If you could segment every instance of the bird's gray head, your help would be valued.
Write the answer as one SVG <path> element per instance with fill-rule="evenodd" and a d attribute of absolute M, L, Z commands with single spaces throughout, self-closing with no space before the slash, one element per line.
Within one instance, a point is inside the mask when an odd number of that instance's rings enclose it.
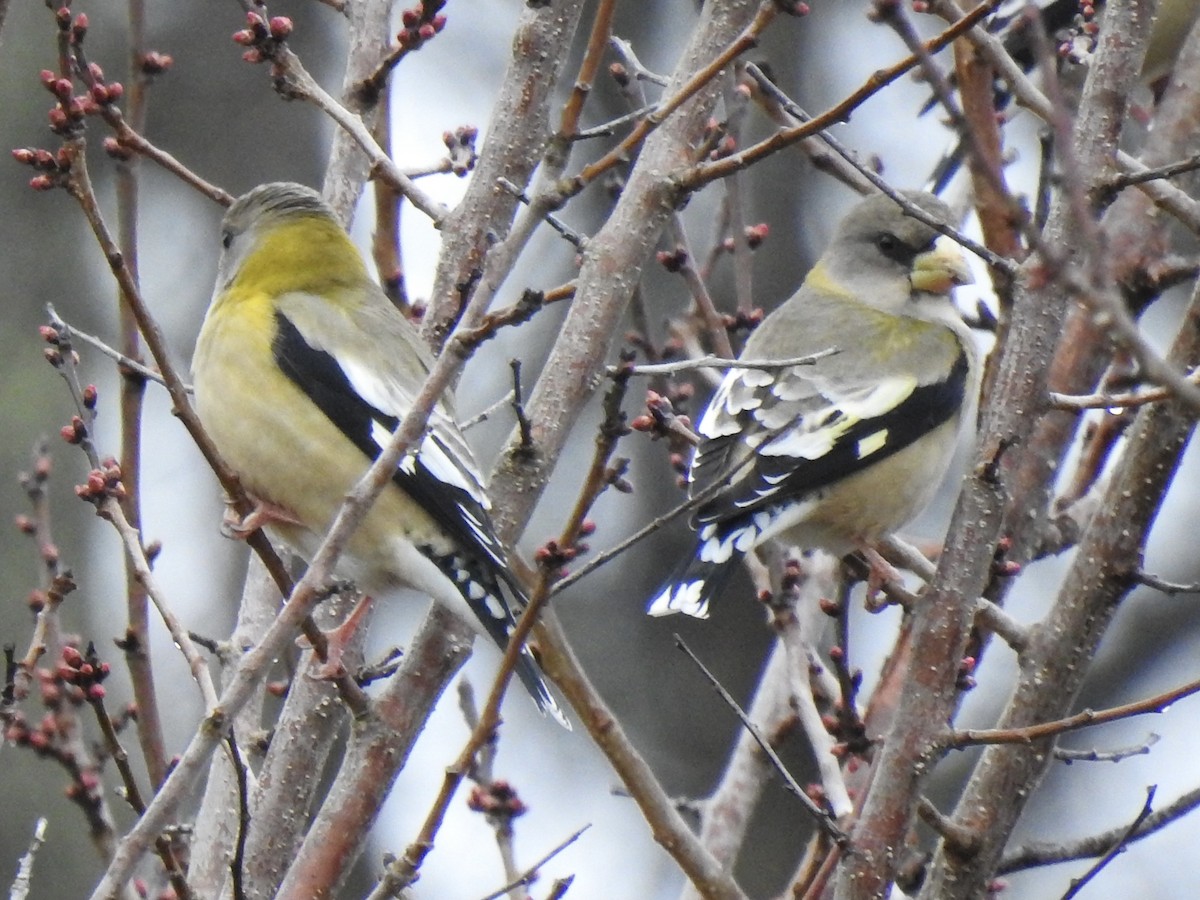
<path fill-rule="evenodd" d="M 839 225 L 824 259 L 825 268 L 833 281 L 857 293 L 870 292 L 877 305 L 897 311 L 915 294 L 948 296 L 955 285 L 971 282 L 971 275 L 957 246 L 929 225 L 913 216 L 886 195 L 874 195 L 862 201 L 851 210 Z M 951 209 L 942 201 L 929 193 L 905 191 L 902 196 L 940 222 L 952 222 Z M 889 285 L 894 297 L 877 296 L 884 287 Z"/>
<path fill-rule="evenodd" d="M 268 229 L 288 220 L 306 217 L 315 217 L 336 222 L 334 213 L 318 192 L 301 184 L 289 182 L 274 182 L 258 186 L 237 198 L 227 211 L 221 222 L 221 239 L 223 249 L 218 269 L 217 288 L 224 289 L 256 245 L 259 237 Z"/>

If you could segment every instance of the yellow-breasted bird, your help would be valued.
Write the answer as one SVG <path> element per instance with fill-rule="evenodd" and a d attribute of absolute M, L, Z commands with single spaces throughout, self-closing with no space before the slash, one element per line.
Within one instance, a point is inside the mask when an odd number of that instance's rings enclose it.
<path fill-rule="evenodd" d="M 840 555 L 869 545 L 913 519 L 929 501 L 946 473 L 965 414 L 977 391 L 979 368 L 974 340 L 952 304 L 952 287 L 972 280 L 958 247 L 884 195 L 861 200 L 839 225 L 830 244 L 794 295 L 766 318 L 747 341 L 740 358 L 759 361 L 791 359 L 836 349 L 810 365 L 729 370 L 696 428 L 702 438 L 690 467 L 691 494 L 717 490 L 693 515 L 698 543 L 670 583 L 651 603 L 649 613 L 707 616 L 709 603 L 743 555 L 772 536 L 805 548 L 819 547 Z M 905 191 L 906 198 L 944 223 L 950 220 L 947 205 L 932 195 Z"/>
<path fill-rule="evenodd" d="M 236 200 L 222 220 L 223 247 L 214 294 L 197 341 L 192 367 L 197 412 L 219 450 L 260 506 L 255 518 L 304 557 L 311 558 L 349 490 L 386 445 L 426 377 L 432 361 L 425 343 L 370 276 L 361 256 L 320 196 L 302 184 L 272 183 L 255 188 Z M 492 526 L 482 478 L 455 420 L 449 399 L 436 406 L 417 453 L 404 456 L 391 481 L 349 541 L 338 570 L 373 594 L 400 586 L 418 589 L 463 616 L 504 647 L 525 597 Z M 527 647 L 516 672 L 540 707 L 565 723 Z"/>

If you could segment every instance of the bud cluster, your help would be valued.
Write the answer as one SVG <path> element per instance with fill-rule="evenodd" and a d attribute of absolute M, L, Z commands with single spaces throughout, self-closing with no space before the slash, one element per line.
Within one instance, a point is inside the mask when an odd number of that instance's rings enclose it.
<path fill-rule="evenodd" d="M 65 147 L 55 152 L 42 148 L 16 148 L 11 151 L 12 157 L 19 163 L 30 166 L 40 173 L 30 180 L 29 186 L 35 190 L 44 191 L 61 185 L 71 169 L 71 157 Z"/>
<path fill-rule="evenodd" d="M 81 499 L 91 501 L 97 501 L 105 497 L 112 496 L 119 500 L 126 496 L 126 492 L 121 480 L 121 469 L 116 460 L 110 457 L 102 461 L 100 467 L 94 469 L 89 472 L 86 482 L 75 486 L 76 495 Z"/>
<path fill-rule="evenodd" d="M 423 0 L 419 6 L 403 11 L 401 18 L 402 30 L 396 35 L 400 49 L 407 51 L 417 50 L 443 30 L 446 24 L 446 16 L 439 11 L 445 6 L 445 0 Z"/>
<path fill-rule="evenodd" d="M 461 126 L 453 131 L 445 131 L 442 137 L 449 154 L 451 171 L 461 178 L 473 170 L 478 159 L 475 147 L 475 142 L 478 136 L 478 129 L 472 126 Z"/>
<path fill-rule="evenodd" d="M 71 782 L 65 789 L 66 796 L 74 802 L 90 807 L 100 802 L 103 793 L 97 765 L 85 755 L 81 756 L 82 745 L 78 732 L 78 718 L 69 711 L 87 704 L 101 704 L 106 696 L 102 683 L 109 675 L 109 665 L 98 659 L 93 646 L 89 644 L 85 653 L 80 651 L 73 640 L 62 651 L 58 664 L 52 669 L 42 667 L 32 671 L 41 702 L 46 711 L 35 725 L 18 709 L 5 710 L 3 739 L 15 747 L 29 747 L 38 757 L 56 761 L 70 774 Z M 134 717 L 130 709 L 127 717 Z"/>
<path fill-rule="evenodd" d="M 292 20 L 288 17 L 278 16 L 268 19 L 257 12 L 251 11 L 246 14 L 247 27 L 232 34 L 232 39 L 237 43 L 248 48 L 243 54 L 243 60 L 252 63 L 259 63 L 274 58 L 277 51 L 291 34 L 294 28 Z"/>
<path fill-rule="evenodd" d="M 102 683 L 110 673 L 109 663 L 99 660 L 93 645 L 89 644 L 86 655 L 73 646 L 66 646 L 62 653 L 61 660 L 55 671 L 56 679 L 66 685 L 76 687 L 80 690 L 87 701 L 92 702 L 104 699 L 106 693 Z"/>
<path fill-rule="evenodd" d="M 527 807 L 519 797 L 515 789 L 506 780 L 498 779 L 487 785 L 477 785 L 473 787 L 468 798 L 468 807 L 473 811 L 482 813 L 491 818 L 511 819 L 522 815 L 527 811 Z"/>
<path fill-rule="evenodd" d="M 39 327 L 39 334 L 48 346 L 43 352 L 44 359 L 56 368 L 61 367 L 68 358 L 72 364 L 78 364 L 78 356 L 70 345 L 69 339 L 65 339 L 58 329 L 51 325 L 44 325 Z"/>
<path fill-rule="evenodd" d="M 81 76 L 86 91 L 75 95 L 75 85 L 71 78 L 61 76 L 50 70 L 42 70 L 40 77 L 43 87 L 56 98 L 57 104 L 49 111 L 48 116 L 51 131 L 61 136 L 71 136 L 81 129 L 86 116 L 97 114 L 119 102 L 124 97 L 124 86 L 119 82 L 107 82 L 100 66 L 91 62 Z M 86 19 L 81 13 L 77 19 Z"/>

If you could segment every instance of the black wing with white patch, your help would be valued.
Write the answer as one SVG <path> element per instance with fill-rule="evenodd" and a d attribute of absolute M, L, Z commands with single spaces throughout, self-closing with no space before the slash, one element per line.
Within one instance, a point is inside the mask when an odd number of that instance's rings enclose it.
<path fill-rule="evenodd" d="M 794 369 L 773 378 L 768 373 L 743 371 L 731 373 L 703 418 L 699 430 L 709 438 L 700 446 L 693 467 L 696 491 L 720 478 L 732 478 L 728 487 L 698 509 L 694 519 L 698 525 L 720 523 L 735 526 L 760 512 L 771 512 L 891 456 L 956 415 L 963 406 L 969 371 L 968 358 L 960 354 L 946 379 L 926 386 L 898 376 L 854 389 L 823 387 L 810 374 Z M 748 452 L 754 457 L 739 470 L 730 472 Z"/>
<path fill-rule="evenodd" d="M 376 459 L 400 421 L 399 416 L 376 408 L 355 389 L 347 373 L 332 355 L 311 345 L 286 315 L 277 311 L 273 350 L 278 366 L 370 461 Z M 501 570 L 505 564 L 503 548 L 492 534 L 489 515 L 481 500 L 467 488 L 472 476 L 459 466 L 443 441 L 434 432 L 425 436 L 418 454 L 407 456 L 397 469 L 392 480 L 433 518 L 457 544 L 472 556 L 481 555 Z"/>
<path fill-rule="evenodd" d="M 965 354 L 958 357 L 947 380 L 920 386 L 912 379 L 895 377 L 856 387 L 819 381 L 810 370 L 793 369 L 774 374 L 758 370 L 733 370 L 723 382 L 697 428 L 707 439 L 699 447 L 691 470 L 693 494 L 717 488 L 717 495 L 700 507 L 692 520 L 698 532 L 697 549 L 648 608 L 652 616 L 679 612 L 704 618 L 711 600 L 732 572 L 733 564 L 767 535 L 805 517 L 805 508 L 824 487 L 864 469 L 907 447 L 931 430 L 952 419 L 962 406 L 970 364 Z"/>

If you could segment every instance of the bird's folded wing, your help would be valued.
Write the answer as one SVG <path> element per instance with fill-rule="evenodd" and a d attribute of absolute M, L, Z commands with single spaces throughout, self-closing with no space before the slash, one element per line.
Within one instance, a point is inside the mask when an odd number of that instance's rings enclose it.
<path fill-rule="evenodd" d="M 314 310 L 306 305 L 299 313 L 294 298 L 276 311 L 276 333 L 273 349 L 280 368 L 369 460 L 375 460 L 413 403 L 413 393 L 420 385 L 406 383 L 412 373 L 398 370 L 399 363 L 370 343 L 378 335 L 370 331 L 359 331 L 354 341 L 337 342 L 337 327 L 313 328 L 307 320 Z M 490 528 L 489 504 L 468 448 L 444 409 L 435 409 L 417 454 L 403 457 L 392 481 L 430 515 L 463 552 L 493 563 L 498 572 L 506 571 L 504 550 Z M 317 310 L 316 316 L 340 315 Z"/>
<path fill-rule="evenodd" d="M 777 372 L 734 369 L 727 375 L 697 429 L 704 438 L 692 466 L 693 495 L 706 490 L 718 480 L 729 479 L 729 484 L 699 509 L 695 519 L 701 524 L 744 517 L 758 510 L 775 507 L 804 498 L 899 451 L 957 414 L 963 405 L 969 366 L 963 353 L 943 380 L 922 384 L 913 376 L 893 374 L 869 382 L 848 377 L 826 378 L 812 367 L 794 367 Z"/>

